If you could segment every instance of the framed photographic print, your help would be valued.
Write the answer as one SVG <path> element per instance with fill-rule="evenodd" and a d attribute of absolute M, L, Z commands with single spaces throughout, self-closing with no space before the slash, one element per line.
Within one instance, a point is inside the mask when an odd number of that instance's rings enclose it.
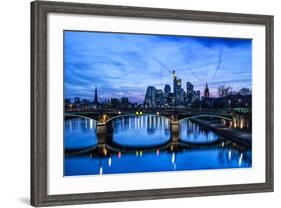
<path fill-rule="evenodd" d="M 31 184 L 31 205 L 42 206 L 152 199 L 261 192 L 273 191 L 273 16 L 265 15 L 241 14 L 117 6 L 40 1 L 36 1 L 31 4 Z"/>

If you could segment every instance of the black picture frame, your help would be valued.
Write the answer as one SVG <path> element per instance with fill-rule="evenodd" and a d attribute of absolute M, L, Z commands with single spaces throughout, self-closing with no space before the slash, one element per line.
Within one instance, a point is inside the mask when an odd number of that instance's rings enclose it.
<path fill-rule="evenodd" d="M 102 5 L 74 3 L 39 1 L 35 1 L 31 3 L 31 205 L 36 206 L 65 205 L 73 204 L 94 203 L 123 201 L 156 199 L 200 196 L 230 194 L 265 192 L 273 192 L 273 176 L 274 172 L 273 165 L 273 102 L 274 98 L 273 87 L 273 16 L 267 15 L 262 15 L 196 11 L 164 9 L 120 6 Z M 215 22 L 251 24 L 264 25 L 266 29 L 266 75 L 265 79 L 266 87 L 266 136 L 266 168 L 265 172 L 266 176 L 266 182 L 262 183 L 231 185 L 177 188 L 145 190 L 109 192 L 97 193 L 86 193 L 59 195 L 48 195 L 47 190 L 47 120 L 48 116 L 47 107 L 48 96 L 47 91 L 47 15 L 50 13 L 98 15 L 132 17 L 181 20 Z"/>

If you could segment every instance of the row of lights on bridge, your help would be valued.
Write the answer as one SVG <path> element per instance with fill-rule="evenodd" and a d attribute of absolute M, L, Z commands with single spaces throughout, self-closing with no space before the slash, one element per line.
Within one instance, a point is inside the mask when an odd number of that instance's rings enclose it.
<path fill-rule="evenodd" d="M 143 112 L 142 111 L 138 112 L 137 110 L 136 115 L 143 115 Z M 159 115 L 159 112 L 157 112 L 156 115 Z"/>
<path fill-rule="evenodd" d="M 103 121 L 101 122 L 105 122 L 108 118 L 109 117 L 105 114 L 103 115 L 101 120 Z M 137 112 L 139 111 L 136 111 L 135 115 L 140 116 L 138 115 L 143 115 L 143 112 L 141 111 Z M 118 111 L 118 114 L 120 115 L 123 113 L 120 111 Z M 156 115 L 159 115 L 159 112 L 157 112 Z"/>

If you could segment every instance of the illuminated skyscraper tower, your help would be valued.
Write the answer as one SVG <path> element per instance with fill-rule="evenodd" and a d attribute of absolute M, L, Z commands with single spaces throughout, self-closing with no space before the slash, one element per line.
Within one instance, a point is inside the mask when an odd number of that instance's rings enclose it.
<path fill-rule="evenodd" d="M 174 95 L 176 95 L 177 87 L 177 79 L 176 74 L 174 69 L 173 71 L 173 91 Z"/>

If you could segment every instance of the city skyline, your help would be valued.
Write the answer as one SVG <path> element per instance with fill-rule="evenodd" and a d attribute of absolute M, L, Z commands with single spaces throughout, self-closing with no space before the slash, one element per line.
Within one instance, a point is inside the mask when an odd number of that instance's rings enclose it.
<path fill-rule="evenodd" d="M 69 98 L 80 97 L 92 100 L 96 86 L 99 90 L 99 96 L 106 98 L 116 97 L 119 98 L 126 96 L 133 102 L 142 103 L 148 86 L 154 86 L 155 88 L 164 90 L 165 85 L 173 86 L 172 71 L 176 70 L 177 75 L 181 78 L 184 90 L 186 90 L 186 83 L 191 82 L 194 86 L 194 90 L 200 90 L 202 96 L 207 82 L 210 90 L 210 95 L 216 97 L 218 85 L 231 86 L 235 92 L 244 87 L 251 88 L 251 40 L 241 39 L 194 37 L 180 36 L 146 35 L 88 32 L 78 32 L 64 31 L 64 54 L 65 98 Z"/>

